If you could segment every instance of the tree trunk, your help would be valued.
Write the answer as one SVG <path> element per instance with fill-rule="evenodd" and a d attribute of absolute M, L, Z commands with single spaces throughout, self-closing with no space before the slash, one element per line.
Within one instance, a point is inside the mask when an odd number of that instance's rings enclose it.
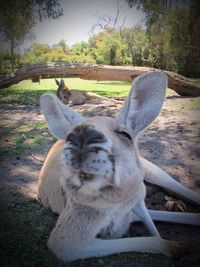
<path fill-rule="evenodd" d="M 110 65 L 115 65 L 115 63 L 116 53 L 115 48 L 111 48 L 110 51 Z"/>
<path fill-rule="evenodd" d="M 14 73 L 15 65 L 14 50 L 14 42 L 12 38 L 11 41 L 11 45 L 10 49 L 11 57 L 11 65 L 12 73 Z"/>
<path fill-rule="evenodd" d="M 200 4 L 199 0 L 193 0 L 191 4 L 189 20 L 188 28 L 188 32 L 187 37 L 188 35 L 188 40 L 186 43 L 185 51 L 186 55 L 183 73 L 184 73 L 184 75 L 190 76 L 194 75 L 198 77 L 200 74 L 200 40 L 199 36 L 200 18 L 200 12 L 199 14 L 200 8 Z"/>
<path fill-rule="evenodd" d="M 0 81 L 0 89 L 4 88 L 17 83 L 23 80 L 38 76 L 42 78 L 71 77 L 79 77 L 83 79 L 91 80 L 104 81 L 117 81 L 132 82 L 137 76 L 157 69 L 147 67 L 119 66 L 100 65 L 85 63 L 65 63 L 51 62 L 53 63 L 36 64 L 28 67 L 17 72 L 14 77 L 7 78 Z M 186 78 L 182 76 L 172 72 L 167 71 L 163 71 L 168 77 L 168 86 L 177 93 L 182 96 L 188 96 L 195 97 L 200 96 L 200 86 L 191 82 Z"/>

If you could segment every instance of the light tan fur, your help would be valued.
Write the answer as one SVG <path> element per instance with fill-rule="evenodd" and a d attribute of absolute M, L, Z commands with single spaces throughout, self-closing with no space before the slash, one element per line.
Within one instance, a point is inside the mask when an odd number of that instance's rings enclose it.
<path fill-rule="evenodd" d="M 62 103 L 66 105 L 70 103 L 73 105 L 82 105 L 88 102 L 95 100 L 107 100 L 111 101 L 110 99 L 103 97 L 97 94 L 91 92 L 83 91 L 76 89 L 69 89 L 66 85 L 63 79 L 61 79 L 61 81 L 56 80 L 56 84 L 58 85 L 57 93 L 57 97 L 59 98 Z M 115 101 L 113 100 L 112 100 L 113 102 Z"/>
<path fill-rule="evenodd" d="M 51 207 L 52 211 L 56 213 L 60 214 L 61 212 L 64 208 L 66 204 L 66 197 L 64 192 L 61 186 L 60 185 L 60 178 L 62 175 L 62 171 L 61 154 L 63 150 L 64 142 L 65 141 L 59 140 L 52 146 L 52 147 L 49 152 L 47 157 L 40 172 L 39 187 L 39 195 L 42 200 L 43 204 L 47 207 Z"/>
<path fill-rule="evenodd" d="M 128 97 L 115 119 L 106 117 L 84 118 L 75 111 L 64 105 L 52 94 L 44 94 L 41 98 L 41 107 L 47 121 L 49 129 L 53 136 L 60 139 L 51 149 L 42 168 L 39 179 L 39 195 L 43 204 L 59 214 L 58 220 L 49 237 L 48 246 L 58 258 L 64 261 L 70 261 L 85 258 L 110 255 L 116 253 L 135 251 L 140 252 L 162 253 L 168 256 L 178 254 L 184 250 L 184 244 L 174 241 L 168 241 L 161 238 L 152 220 L 162 218 L 163 221 L 179 222 L 200 225 L 200 214 L 174 214 L 147 210 L 145 203 L 145 189 L 144 180 L 163 186 L 199 204 L 200 204 L 200 195 L 183 186 L 155 165 L 142 158 L 139 154 L 137 143 L 139 134 L 158 116 L 164 100 L 167 83 L 166 76 L 160 72 L 151 72 L 140 77 L 134 82 Z M 131 222 L 142 220 L 149 230 L 151 237 L 126 238 L 119 239 L 127 230 Z"/>

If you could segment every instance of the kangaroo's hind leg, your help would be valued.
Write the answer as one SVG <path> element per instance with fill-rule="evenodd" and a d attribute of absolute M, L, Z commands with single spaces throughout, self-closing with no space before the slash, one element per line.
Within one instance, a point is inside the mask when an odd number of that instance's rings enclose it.
<path fill-rule="evenodd" d="M 145 181 L 149 182 L 167 189 L 173 192 L 198 204 L 200 204 L 200 193 L 195 192 L 188 188 L 184 186 L 180 183 L 178 182 L 169 175 L 154 164 L 143 158 L 141 158 L 141 161 L 145 170 Z"/>
<path fill-rule="evenodd" d="M 152 220 L 165 222 L 178 223 L 190 225 L 194 225 L 199 226 L 200 224 L 200 213 L 179 212 L 162 211 L 154 210 L 148 210 L 149 215 L 151 216 Z M 132 219 L 133 222 L 141 221 L 141 218 L 135 213 L 134 212 Z"/>
<path fill-rule="evenodd" d="M 151 216 L 148 211 L 144 202 L 145 201 L 141 201 L 137 203 L 135 207 L 132 208 L 132 210 L 141 220 L 147 228 L 152 236 L 156 236 L 160 237 L 160 235 L 153 221 Z"/>

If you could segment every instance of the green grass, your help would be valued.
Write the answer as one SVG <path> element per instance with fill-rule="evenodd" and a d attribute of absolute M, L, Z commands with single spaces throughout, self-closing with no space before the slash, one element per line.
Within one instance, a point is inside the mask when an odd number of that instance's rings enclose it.
<path fill-rule="evenodd" d="M 53 266 L 55 262 L 54 258 L 48 250 L 46 246 L 47 239 L 50 231 L 54 225 L 57 217 L 49 210 L 44 208 L 38 201 L 21 196 L 18 192 L 15 192 L 1 196 L 0 207 L 1 218 L 0 223 L 0 267 L 39 266 Z"/>
<path fill-rule="evenodd" d="M 104 257 L 93 259 L 81 260 L 66 264 L 64 264 L 57 260 L 47 248 L 47 242 L 49 235 L 57 220 L 57 215 L 53 214 L 50 210 L 43 207 L 39 201 L 30 198 L 20 192 L 12 191 L 6 192 L 1 188 L 0 203 L 0 212 L 1 216 L 0 225 L 0 266 L 3 267 L 110 267 L 114 267 L 140 266 L 151 267 L 153 266 L 172 267 L 172 261 L 167 257 L 160 255 L 152 255 L 144 253 L 130 253 L 115 255 L 108 257 Z"/>
<path fill-rule="evenodd" d="M 47 127 L 45 123 L 36 123 L 32 125 L 22 124 L 20 126 L 11 128 L 8 127 L 0 130 L 0 157 L 17 156 L 24 152 L 24 151 L 28 150 L 33 152 L 38 150 L 42 146 L 46 146 L 48 142 L 52 141 L 53 138 L 50 135 L 46 130 Z"/>
<path fill-rule="evenodd" d="M 200 97 L 198 97 L 191 99 L 191 101 L 190 102 L 186 104 L 186 108 L 189 110 L 196 110 L 200 109 Z"/>
<path fill-rule="evenodd" d="M 39 98 L 43 93 L 48 92 L 56 93 L 57 87 L 55 83 L 55 79 L 44 79 L 39 83 L 34 83 L 30 80 L 23 81 L 16 85 L 4 89 L 0 91 L 1 97 L 1 102 L 4 103 L 11 104 L 15 103 L 16 104 L 33 105 L 39 103 Z M 113 82 L 107 81 L 103 82 L 99 82 L 92 80 L 84 80 L 77 78 L 66 78 L 65 81 L 67 86 L 71 89 L 77 89 L 85 91 L 90 91 L 98 94 L 104 96 L 109 97 L 126 96 L 130 88 L 130 83 L 120 82 Z"/>
<path fill-rule="evenodd" d="M 34 83 L 30 80 L 24 80 L 19 83 L 8 88 L 2 89 L 0 93 L 1 99 L 1 103 L 13 104 L 17 104 L 32 105 L 39 104 L 39 98 L 43 93 L 48 92 L 56 93 L 57 87 L 56 82 L 55 84 L 55 79 L 42 79 L 40 83 Z M 103 81 L 87 80 L 83 80 L 79 78 L 64 78 L 65 82 L 67 86 L 71 89 L 76 89 L 80 90 L 93 92 L 102 96 L 109 97 L 122 97 L 127 96 L 129 91 L 131 87 L 131 83 L 126 82 L 114 81 Z M 177 95 L 173 90 L 167 89 L 167 96 Z M 200 79 L 189 79 L 195 83 L 200 83 Z"/>

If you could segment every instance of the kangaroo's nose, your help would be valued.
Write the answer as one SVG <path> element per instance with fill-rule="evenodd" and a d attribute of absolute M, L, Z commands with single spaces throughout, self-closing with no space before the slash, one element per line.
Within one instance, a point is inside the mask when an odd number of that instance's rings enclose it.
<path fill-rule="evenodd" d="M 76 126 L 78 127 L 74 128 L 73 132 L 69 133 L 66 139 L 66 141 L 71 143 L 75 146 L 83 147 L 85 145 L 100 143 L 107 141 L 103 133 L 96 129 L 92 126 Z"/>

